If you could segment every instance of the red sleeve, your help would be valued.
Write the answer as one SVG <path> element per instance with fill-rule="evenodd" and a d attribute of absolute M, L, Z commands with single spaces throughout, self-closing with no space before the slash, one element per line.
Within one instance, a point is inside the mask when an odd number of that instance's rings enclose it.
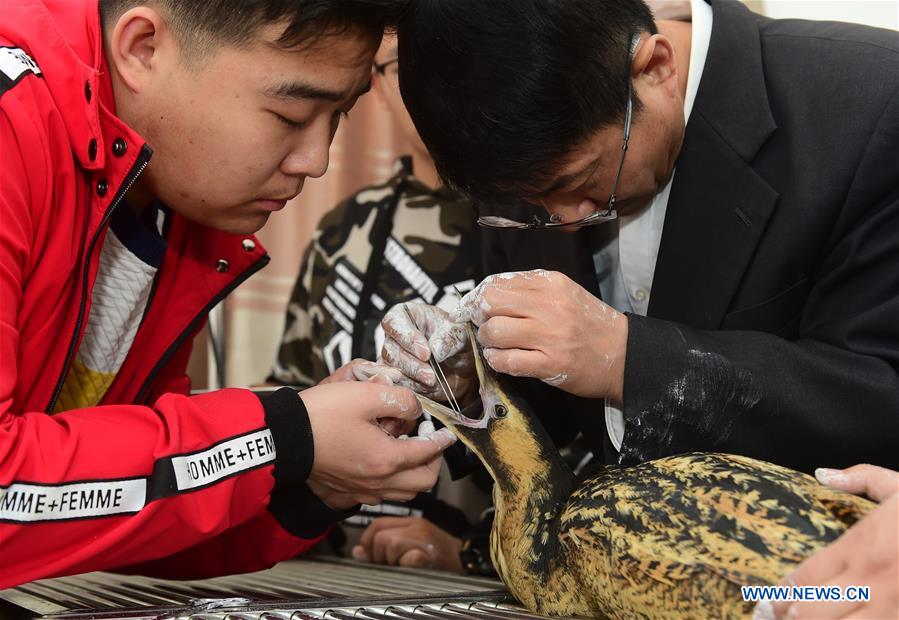
<path fill-rule="evenodd" d="M 320 542 L 330 528 L 324 521 L 317 525 L 308 518 L 310 513 L 329 514 L 329 510 L 321 504 L 319 500 L 315 499 L 310 502 L 297 501 L 296 506 L 305 506 L 303 520 L 311 538 L 299 538 L 288 532 L 269 511 L 245 523 L 199 545 L 168 557 L 119 569 L 115 572 L 155 576 L 171 579 L 193 579 L 252 571 L 268 568 L 279 561 L 307 552 Z M 332 523 L 334 518 L 347 517 L 348 513 L 330 517 Z"/>
<path fill-rule="evenodd" d="M 151 406 L 103 406 L 70 411 L 54 416 L 18 408 L 14 396 L 19 376 L 17 361 L 19 347 L 18 312 L 32 259 L 32 205 L 37 193 L 48 191 L 38 168 L 47 169 L 37 146 L 30 150 L 35 160 L 26 162 L 6 114 L 0 116 L 0 458 L 0 589 L 39 578 L 111 568 L 184 553 L 182 561 L 198 573 L 209 569 L 204 543 L 234 548 L 230 570 L 252 570 L 290 556 L 326 529 L 330 514 L 313 501 L 292 503 L 278 498 L 298 498 L 308 491 L 304 483 L 313 463 L 311 427 L 303 403 L 295 391 L 283 390 L 261 398 L 246 390 L 225 390 L 194 397 L 172 393 L 160 395 Z M 187 388 L 174 374 L 169 387 Z M 323 524 L 315 533 L 309 524 Z"/>
<path fill-rule="evenodd" d="M 112 568 L 184 553 L 180 559 L 183 569 L 197 575 L 221 571 L 207 560 L 214 549 L 230 554 L 229 570 L 250 571 L 289 557 L 308 546 L 338 515 L 325 517 L 308 495 L 304 482 L 312 465 L 311 435 L 302 402 L 295 392 L 286 389 L 261 399 L 248 390 L 225 390 L 194 397 L 166 394 L 152 406 L 107 406 L 76 410 L 53 416 L 35 412 L 18 415 L 4 410 L 0 427 L 0 533 L 3 561 L 0 567 L 0 588 L 44 577 Z M 309 531 L 312 523 L 321 524 L 317 532 Z"/>

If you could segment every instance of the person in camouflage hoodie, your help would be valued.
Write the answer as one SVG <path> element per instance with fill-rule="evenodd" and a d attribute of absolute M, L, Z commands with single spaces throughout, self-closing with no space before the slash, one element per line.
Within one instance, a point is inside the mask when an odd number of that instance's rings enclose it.
<path fill-rule="evenodd" d="M 269 382 L 299 386 L 313 386 L 354 358 L 375 359 L 384 340 L 379 323 L 388 308 L 402 302 L 420 302 L 453 308 L 458 300 L 454 288 L 464 292 L 474 287 L 475 264 L 479 251 L 472 206 L 445 188 L 432 188 L 411 173 L 415 157 L 402 157 L 397 163 L 395 176 L 382 184 L 360 190 L 324 216 L 303 259 L 301 269 L 288 306 L 285 329 Z"/>
<path fill-rule="evenodd" d="M 477 279 L 480 248 L 473 205 L 441 185 L 437 172 L 402 103 L 398 87 L 396 38 L 386 37 L 377 54 L 372 86 L 407 138 L 410 155 L 398 159 L 393 177 L 383 183 L 360 190 L 324 215 L 305 254 L 287 310 L 285 329 L 268 383 L 312 387 L 355 359 L 376 360 L 384 340 L 381 320 L 391 306 L 405 302 L 433 304 L 451 311 L 458 301 L 457 293 L 471 291 Z M 343 530 L 335 529 L 330 542 L 340 552 L 352 550 L 355 557 L 377 563 L 425 566 L 465 573 L 460 556 L 463 539 L 484 527 L 471 528 L 462 511 L 436 499 L 435 493 L 424 493 L 405 504 L 386 502 L 377 506 L 364 506 L 360 512 L 343 522 Z"/>

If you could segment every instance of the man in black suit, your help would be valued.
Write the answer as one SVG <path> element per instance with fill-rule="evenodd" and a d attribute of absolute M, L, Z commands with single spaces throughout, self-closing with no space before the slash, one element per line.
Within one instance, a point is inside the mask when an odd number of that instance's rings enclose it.
<path fill-rule="evenodd" d="M 693 1 L 693 23 L 657 21 L 638 0 L 491 1 L 418 0 L 400 28 L 401 86 L 405 102 L 443 177 L 480 203 L 492 229 L 484 234 L 486 272 L 494 274 L 463 299 L 456 320 L 473 319 L 493 368 L 520 377 L 519 387 L 561 442 L 579 429 L 607 460 L 628 463 L 695 450 L 741 453 L 804 470 L 866 462 L 895 467 L 899 464 L 899 36 L 894 32 L 847 24 L 767 19 L 730 0 Z M 384 323 L 394 338 L 384 349 L 384 359 L 425 384 L 429 382 L 422 352 L 428 338 L 438 358 L 450 356 L 461 347 L 461 332 L 432 317 L 424 334 L 413 332 L 396 311 Z"/>

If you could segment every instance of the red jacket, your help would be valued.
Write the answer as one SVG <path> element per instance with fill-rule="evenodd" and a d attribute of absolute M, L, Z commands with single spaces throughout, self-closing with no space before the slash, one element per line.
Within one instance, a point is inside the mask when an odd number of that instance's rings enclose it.
<path fill-rule="evenodd" d="M 130 569 L 182 578 L 261 569 L 310 547 L 334 517 L 304 485 L 312 464 L 312 441 L 308 418 L 297 393 L 286 390 L 261 398 L 246 390 L 226 390 L 189 398 L 185 370 L 193 336 L 202 327 L 208 311 L 231 290 L 269 261 L 255 238 L 229 235 L 174 217 L 167 239 L 168 248 L 143 322 L 123 366 L 99 406 L 49 416 L 84 332 L 100 252 L 111 212 L 152 156 L 144 140 L 114 115 L 112 91 L 103 56 L 97 0 L 0 0 L 0 389 L 0 589 L 43 577 L 144 564 Z"/>

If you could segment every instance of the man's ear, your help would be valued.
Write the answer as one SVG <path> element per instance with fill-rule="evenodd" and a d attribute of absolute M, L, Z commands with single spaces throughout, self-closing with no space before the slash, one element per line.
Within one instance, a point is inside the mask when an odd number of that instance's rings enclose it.
<path fill-rule="evenodd" d="M 677 80 L 672 78 L 677 77 L 677 68 L 673 44 L 669 38 L 661 34 L 655 34 L 646 38 L 642 38 L 638 43 L 631 66 L 633 79 L 643 78 L 652 86 L 662 86 L 676 88 Z"/>
<path fill-rule="evenodd" d="M 177 45 L 169 25 L 160 13 L 149 7 L 141 6 L 128 10 L 119 17 L 109 37 L 107 53 L 107 59 L 115 68 L 121 80 L 128 89 L 134 92 L 141 92 L 152 79 L 165 61 L 177 56 Z"/>

